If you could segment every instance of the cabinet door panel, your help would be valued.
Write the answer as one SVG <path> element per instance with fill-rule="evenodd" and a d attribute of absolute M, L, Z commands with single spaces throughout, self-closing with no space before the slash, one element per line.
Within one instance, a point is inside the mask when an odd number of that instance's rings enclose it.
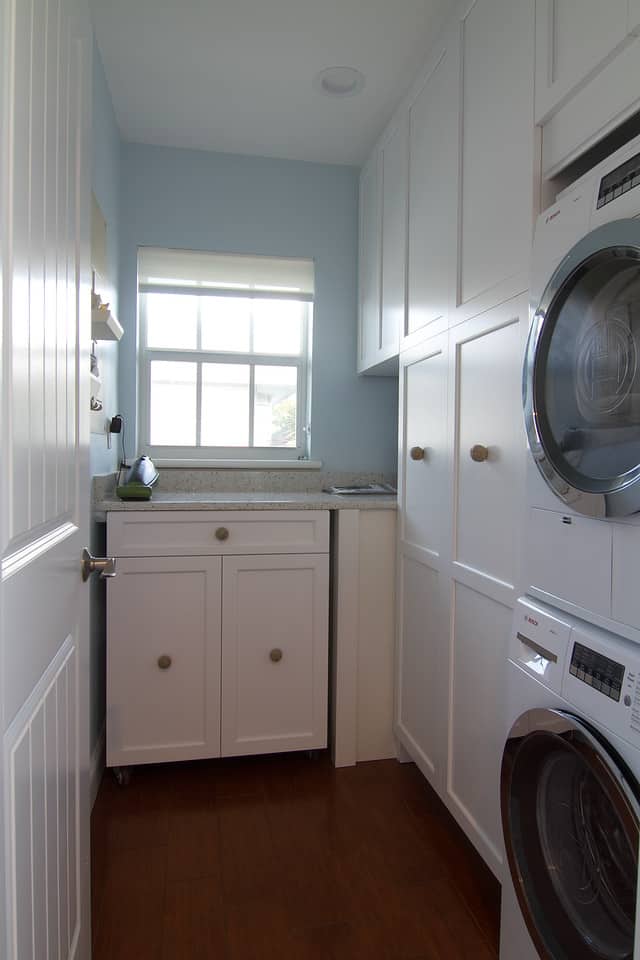
<path fill-rule="evenodd" d="M 457 49 L 453 43 L 446 48 L 409 109 L 409 202 L 408 225 L 408 334 L 442 318 L 447 319 L 455 282 L 456 164 L 457 135 L 456 94 L 458 76 Z"/>
<path fill-rule="evenodd" d="M 447 791 L 451 808 L 468 835 L 494 870 L 498 869 L 501 859 L 501 836 L 499 812 L 499 775 L 503 734 L 502 723 L 503 681 L 512 613 L 511 609 L 459 583 L 455 587 L 454 612 L 454 634 L 451 658 L 453 679 L 449 713 L 450 741 L 449 771 Z"/>
<path fill-rule="evenodd" d="M 456 561 L 488 577 L 512 584 L 515 576 L 517 511 L 523 479 L 522 470 L 525 446 L 521 394 L 521 376 L 524 326 L 519 319 L 526 316 L 526 300 L 522 298 L 496 311 L 490 318 L 461 328 L 456 350 L 458 413 L 458 471 L 456 525 Z M 471 450 L 479 446 L 487 448 L 488 458 L 483 461 L 473 460 Z M 496 327 L 489 326 L 493 317 Z M 473 456 L 484 455 L 476 450 Z"/>
<path fill-rule="evenodd" d="M 221 560 L 217 558 L 180 558 L 117 559 L 117 576 L 108 581 L 107 606 L 107 761 L 109 765 L 166 761 L 220 756 L 220 616 Z"/>
<path fill-rule="evenodd" d="M 401 521 L 400 534 L 403 541 L 440 555 L 447 536 L 449 525 L 450 482 L 447 431 L 447 378 L 446 335 L 432 339 L 427 345 L 404 354 L 401 362 L 403 423 L 401 457 Z M 413 460 L 410 451 L 416 447 L 424 451 L 423 459 Z"/>
<path fill-rule="evenodd" d="M 533 210 L 533 127 L 532 119 L 533 17 L 530 0 L 477 0 L 462 22 L 462 85 L 460 103 L 461 125 L 461 205 L 459 250 L 458 305 L 464 305 L 512 277 L 516 286 L 508 295 L 519 293 L 525 286 L 530 253 Z"/>
<path fill-rule="evenodd" d="M 438 570 L 401 550 L 399 604 L 400 623 L 397 658 L 396 730 L 401 741 L 434 787 L 440 790 L 446 744 L 444 736 L 446 708 L 446 672 L 447 636 L 443 597 L 443 578 Z"/>
<path fill-rule="evenodd" d="M 223 562 L 222 695 L 222 753 L 226 756 L 326 747 L 327 739 L 328 642 L 328 556 L 311 556 L 225 557 Z"/>
<path fill-rule="evenodd" d="M 381 220 L 381 164 L 380 151 L 376 150 L 361 175 L 360 184 L 360 231 L 359 254 L 359 308 L 360 312 L 359 335 L 359 369 L 365 368 L 374 362 L 380 347 Z"/>
<path fill-rule="evenodd" d="M 629 27 L 628 20 L 628 0 L 607 0 L 606 4 L 598 0 L 536 0 L 535 10 L 536 18 L 536 122 L 542 122 L 570 93 L 581 85 L 624 40 Z"/>
<path fill-rule="evenodd" d="M 382 152 L 383 176 L 382 205 L 382 296 L 380 346 L 384 358 L 399 353 L 400 333 L 404 333 L 405 311 L 407 187 L 408 163 L 407 125 L 404 114 L 383 145 Z"/>

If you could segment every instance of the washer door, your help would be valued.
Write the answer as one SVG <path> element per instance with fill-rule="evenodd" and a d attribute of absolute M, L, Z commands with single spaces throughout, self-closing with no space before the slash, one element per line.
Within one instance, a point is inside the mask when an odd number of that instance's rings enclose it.
<path fill-rule="evenodd" d="M 532 710 L 522 715 L 511 731 L 503 754 L 501 790 L 502 823 L 507 856 L 515 891 L 528 929 L 542 960 L 632 960 L 633 954 L 640 819 L 637 784 L 616 752 L 585 722 L 565 711 Z"/>
<path fill-rule="evenodd" d="M 628 515 L 640 509 L 640 220 L 614 221 L 593 231 L 572 249 L 552 277 L 533 316 L 524 369 L 524 407 L 529 446 L 539 470 L 555 494 L 579 512 L 596 517 Z"/>

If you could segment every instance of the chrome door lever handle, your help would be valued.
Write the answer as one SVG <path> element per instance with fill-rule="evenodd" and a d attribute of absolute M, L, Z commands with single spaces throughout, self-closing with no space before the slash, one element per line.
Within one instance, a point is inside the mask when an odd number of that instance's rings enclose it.
<path fill-rule="evenodd" d="M 93 557 L 88 550 L 84 548 L 81 555 L 81 571 L 83 583 L 87 581 L 91 574 L 95 572 L 99 573 L 101 578 L 111 578 L 116 576 L 116 559 L 105 557 Z"/>

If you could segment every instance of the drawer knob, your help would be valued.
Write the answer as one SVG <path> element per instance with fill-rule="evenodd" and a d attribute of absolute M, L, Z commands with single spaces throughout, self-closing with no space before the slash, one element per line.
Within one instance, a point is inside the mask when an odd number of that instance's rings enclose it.
<path fill-rule="evenodd" d="M 227 528 L 223 527 L 216 528 L 215 535 L 216 539 L 220 541 L 226 541 L 229 536 L 229 532 Z"/>
<path fill-rule="evenodd" d="M 283 656 L 282 650 L 278 648 L 275 648 L 271 650 L 269 655 L 272 662 L 276 663 L 282 660 Z"/>
<path fill-rule="evenodd" d="M 167 655 L 161 655 L 158 659 L 157 663 L 159 668 L 162 670 L 166 670 L 170 668 L 172 664 L 172 658 Z"/>
<path fill-rule="evenodd" d="M 470 456 L 473 461 L 478 463 L 485 462 L 489 456 L 489 450 L 487 446 L 480 444 L 475 444 L 470 450 Z"/>
<path fill-rule="evenodd" d="M 421 461 L 425 460 L 426 456 L 426 452 L 425 448 L 418 446 L 413 446 L 410 450 L 410 458 L 414 461 Z"/>

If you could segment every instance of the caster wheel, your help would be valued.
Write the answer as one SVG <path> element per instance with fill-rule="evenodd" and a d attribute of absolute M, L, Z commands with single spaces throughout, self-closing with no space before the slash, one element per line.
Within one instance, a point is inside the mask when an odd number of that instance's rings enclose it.
<path fill-rule="evenodd" d="M 118 785 L 122 787 L 128 786 L 131 780 L 131 772 L 128 768 L 122 767 L 114 767 L 112 769 L 113 775 Z"/>

